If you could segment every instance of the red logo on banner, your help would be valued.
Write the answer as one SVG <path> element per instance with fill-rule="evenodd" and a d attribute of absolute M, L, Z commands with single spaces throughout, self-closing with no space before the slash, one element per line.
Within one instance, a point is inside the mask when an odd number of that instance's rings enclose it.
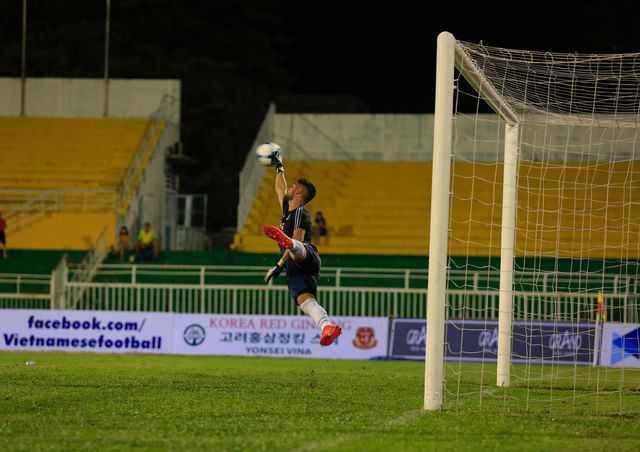
<path fill-rule="evenodd" d="M 370 327 L 358 327 L 355 334 L 356 336 L 352 342 L 355 347 L 362 349 L 367 349 L 375 347 L 377 343 L 377 339 L 375 337 L 375 330 Z"/>

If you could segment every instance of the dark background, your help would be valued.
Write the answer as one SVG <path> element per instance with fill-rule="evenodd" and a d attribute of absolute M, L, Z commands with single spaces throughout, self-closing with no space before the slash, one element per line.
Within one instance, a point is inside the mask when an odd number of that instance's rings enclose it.
<path fill-rule="evenodd" d="M 362 1 L 226 0 L 194 1 L 144 0 L 111 0 L 110 78 L 174 78 L 182 80 L 182 130 L 183 150 L 196 163 L 176 165 L 174 169 L 181 174 L 181 192 L 209 194 L 208 226 L 212 233 L 236 223 L 239 172 L 270 102 L 275 102 L 278 112 L 359 113 L 432 113 L 437 33 L 450 30 L 457 39 L 500 47 L 561 52 L 608 53 L 640 51 L 636 2 L 571 1 L 438 3 L 372 0 Z M 26 75 L 32 77 L 103 77 L 105 0 L 28 0 Z M 0 0 L 0 76 L 20 76 L 22 0 Z"/>

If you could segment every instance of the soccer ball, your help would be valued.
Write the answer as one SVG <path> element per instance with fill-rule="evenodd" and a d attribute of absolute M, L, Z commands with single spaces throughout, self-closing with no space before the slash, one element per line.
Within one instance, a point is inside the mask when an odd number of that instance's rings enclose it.
<path fill-rule="evenodd" d="M 281 152 L 280 146 L 275 143 L 271 142 L 266 142 L 261 144 L 257 147 L 255 152 L 257 159 L 259 163 L 265 166 L 270 166 L 273 162 L 271 156 L 277 151 Z"/>

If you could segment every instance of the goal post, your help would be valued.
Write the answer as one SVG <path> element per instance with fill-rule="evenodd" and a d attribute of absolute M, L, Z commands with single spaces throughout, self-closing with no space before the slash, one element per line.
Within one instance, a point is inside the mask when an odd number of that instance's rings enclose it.
<path fill-rule="evenodd" d="M 436 90 L 434 116 L 434 132 L 430 229 L 428 297 L 427 314 L 427 332 L 425 352 L 425 383 L 424 410 L 437 410 L 442 408 L 442 394 L 444 358 L 444 334 L 447 276 L 447 258 L 450 170 L 454 90 L 455 84 L 454 71 L 455 63 L 479 92 L 487 91 L 487 101 L 495 111 L 504 112 L 508 122 L 506 126 L 502 227 L 499 310 L 497 386 L 508 386 L 511 348 L 512 291 L 517 179 L 518 133 L 517 116 L 463 52 L 456 53 L 456 40 L 450 32 L 441 32 L 437 41 Z"/>
<path fill-rule="evenodd" d="M 497 386 L 508 387 L 510 383 L 511 341 L 513 306 L 513 289 L 514 249 L 516 218 L 519 128 L 517 124 L 506 124 L 505 131 L 503 178 L 502 215 L 500 251 L 500 275 L 497 358 Z"/>
<path fill-rule="evenodd" d="M 426 344 L 425 351 L 425 380 L 424 409 L 429 410 L 438 410 L 442 407 L 444 336 L 446 294 L 447 284 L 447 228 L 442 226 L 448 224 L 449 210 L 449 194 L 453 107 L 455 38 L 449 33 L 441 33 L 437 40 L 436 84 L 431 204 L 429 258 Z"/>
<path fill-rule="evenodd" d="M 640 358 L 625 350 L 625 340 L 640 330 L 640 306 L 637 293 L 640 272 L 640 54 L 583 54 L 498 48 L 456 40 L 450 32 L 438 35 L 437 51 L 425 357 L 424 410 L 437 410 L 457 406 L 551 411 L 556 409 L 598 413 L 623 413 L 639 403 Z"/>

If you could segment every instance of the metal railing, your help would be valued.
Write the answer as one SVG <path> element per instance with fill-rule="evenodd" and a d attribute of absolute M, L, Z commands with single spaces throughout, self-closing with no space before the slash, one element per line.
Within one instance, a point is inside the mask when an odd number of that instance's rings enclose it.
<path fill-rule="evenodd" d="M 118 189 L 119 196 L 117 210 L 120 215 L 124 215 L 127 210 L 144 173 L 148 161 L 156 148 L 164 130 L 167 122 L 177 124 L 179 121 L 179 101 L 174 97 L 168 95 L 164 95 L 158 108 L 151 118 L 135 153 L 128 167 L 119 190 Z"/>
<path fill-rule="evenodd" d="M 0 309 L 52 309 L 52 294 L 22 293 L 0 293 Z"/>
<path fill-rule="evenodd" d="M 98 189 L 89 189 L 83 190 L 62 188 L 51 190 L 31 190 L 5 189 L 0 191 L 3 198 L 10 198 L 14 201 L 14 205 L 6 210 L 4 217 L 7 221 L 7 229 L 12 232 L 25 227 L 46 214 L 63 210 L 69 210 L 85 212 L 108 210 L 115 210 L 118 196 L 116 190 Z"/>
<path fill-rule="evenodd" d="M 151 115 L 154 117 L 161 118 L 166 120 L 171 123 L 176 124 L 180 124 L 180 109 L 181 107 L 179 98 L 168 94 L 164 94 L 156 111 Z"/>
<path fill-rule="evenodd" d="M 0 285 L 4 286 L 8 285 L 14 287 L 15 293 L 32 293 L 34 290 L 34 286 L 39 288 L 35 290 L 39 292 L 45 291 L 47 292 L 51 281 L 50 275 L 15 273 L 0 273 Z M 41 290 L 42 288 L 46 288 L 46 290 Z"/>
<path fill-rule="evenodd" d="M 77 309 L 96 310 L 139 311 L 191 313 L 294 315 L 300 311 L 290 297 L 286 287 L 254 285 L 223 285 L 120 283 L 83 283 L 71 282 L 66 284 L 67 298 L 82 291 L 83 296 L 76 305 Z M 318 298 L 331 315 L 400 317 L 405 318 L 426 318 L 427 291 L 423 289 L 336 287 L 319 288 Z M 514 320 L 595 321 L 598 294 L 590 294 L 514 292 Z M 447 295 L 447 317 L 453 319 L 493 320 L 498 318 L 498 291 L 448 290 Z M 605 295 L 604 300 L 608 319 L 627 322 L 636 322 L 640 320 L 638 298 L 634 295 Z"/>
<path fill-rule="evenodd" d="M 67 293 L 73 293 L 82 288 L 84 296 L 77 308 L 81 309 L 98 310 L 172 312 L 189 313 L 267 314 L 278 315 L 294 315 L 299 313 L 299 309 L 291 299 L 286 287 L 234 285 L 173 285 L 110 283 L 67 283 Z M 421 317 L 425 314 L 426 298 L 425 290 L 348 288 L 326 288 L 320 290 L 318 294 L 327 310 L 334 315 Z"/>
<path fill-rule="evenodd" d="M 193 313 L 294 315 L 300 312 L 290 297 L 286 287 L 254 285 L 216 285 L 123 283 L 67 282 L 63 288 L 65 300 L 75 300 L 73 306 L 68 305 L 59 307 L 87 310 L 135 311 Z M 423 289 L 328 287 L 319 290 L 318 297 L 331 315 L 362 316 L 383 316 L 409 318 L 426 318 L 427 291 Z M 514 292 L 514 320 L 595 321 L 597 294 L 590 294 Z M 447 318 L 455 319 L 493 320 L 498 317 L 498 291 L 486 291 L 448 290 L 447 295 Z M 640 323 L 640 305 L 637 295 L 612 295 L 603 296 L 607 320 Z M 0 306 L 6 309 L 48 309 L 53 307 L 53 294 L 1 293 Z"/>
<path fill-rule="evenodd" d="M 118 282 L 162 282 L 178 284 L 211 284 L 238 281 L 251 283 L 261 281 L 268 266 L 214 266 L 146 264 L 142 265 L 116 264 L 103 264 L 96 270 L 96 277 L 104 280 L 114 279 Z M 636 275 L 600 273 L 516 271 L 514 277 L 514 290 L 521 292 L 544 293 L 595 293 L 599 290 L 607 294 L 634 294 L 638 292 L 638 279 Z M 387 287 L 409 289 L 427 289 L 427 269 L 323 267 L 321 273 L 321 286 L 328 285 L 338 287 Z M 470 271 L 461 269 L 453 269 L 448 272 L 450 290 L 463 290 L 478 291 L 499 289 L 499 270 Z M 275 281 L 284 284 L 284 277 Z"/>
<path fill-rule="evenodd" d="M 48 309 L 53 308 L 52 302 L 53 296 L 52 275 L 28 274 L 8 274 L 4 273 L 0 275 L 0 287 L 2 287 L 2 292 L 0 292 L 0 308 L 7 309 Z"/>
<path fill-rule="evenodd" d="M 92 249 L 88 252 L 80 263 L 76 266 L 71 268 L 69 273 L 71 277 L 69 282 L 74 283 L 87 283 L 92 281 L 98 268 L 102 263 L 108 254 L 107 239 L 107 228 L 104 228 L 95 243 Z M 85 287 L 80 286 L 69 295 L 64 298 L 69 306 L 75 308 L 83 296 Z"/>
<path fill-rule="evenodd" d="M 42 307 L 79 309 L 225 313 L 293 314 L 299 311 L 288 295 L 285 278 L 277 278 L 277 284 L 260 285 L 266 267 L 258 266 L 224 266 L 103 264 L 89 272 L 71 272 L 51 284 L 51 302 L 43 301 L 50 295 L 33 294 Z M 615 321 L 640 322 L 640 309 L 635 275 L 606 274 L 544 273 L 518 272 L 514 289 L 514 319 L 585 321 L 595 320 L 598 291 L 602 291 L 608 319 Z M 328 267 L 323 269 L 318 296 L 333 315 L 374 315 L 422 318 L 426 315 L 427 271 L 419 269 L 343 268 Z M 499 275 L 497 271 L 471 272 L 451 269 L 447 294 L 448 318 L 465 319 L 494 319 L 498 317 Z M 9 307 L 6 302 L 13 294 L 0 295 L 0 307 Z M 19 298 L 24 299 L 32 294 L 19 293 Z M 16 307 L 20 302 L 14 299 L 10 307 Z M 7 275 L 7 282 L 16 281 Z M 45 276 L 36 278 L 44 283 Z"/>

